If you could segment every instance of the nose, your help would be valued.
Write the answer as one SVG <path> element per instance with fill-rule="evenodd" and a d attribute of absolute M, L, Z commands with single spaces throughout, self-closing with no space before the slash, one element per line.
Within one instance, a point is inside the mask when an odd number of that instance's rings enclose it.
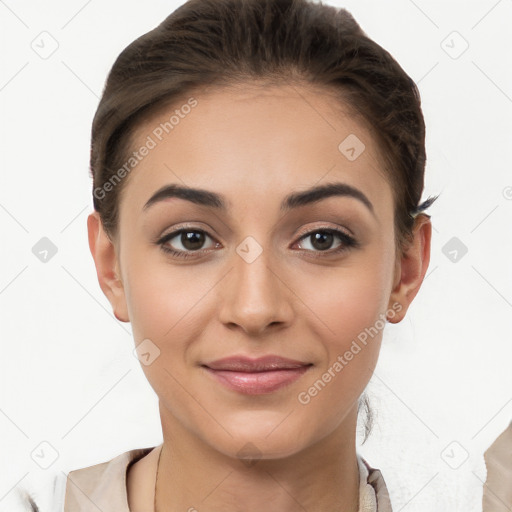
<path fill-rule="evenodd" d="M 219 311 L 219 318 L 221 322 L 231 329 L 240 328 L 249 336 L 261 336 L 267 331 L 285 327 L 290 324 L 293 313 L 291 301 L 293 296 L 290 286 L 280 267 L 272 262 L 268 250 L 263 250 L 255 260 L 245 259 L 236 252 L 233 256 L 233 267 L 222 284 Z"/>

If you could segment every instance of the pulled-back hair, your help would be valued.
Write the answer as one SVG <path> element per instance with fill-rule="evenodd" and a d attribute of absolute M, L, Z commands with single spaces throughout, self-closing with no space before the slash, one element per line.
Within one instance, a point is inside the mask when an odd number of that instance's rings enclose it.
<path fill-rule="evenodd" d="M 332 89 L 332 93 L 361 117 L 372 130 L 387 162 L 388 176 L 394 192 L 397 241 L 402 241 L 411 233 L 414 215 L 430 206 L 432 199 L 420 204 L 424 183 L 425 153 L 425 128 L 418 89 L 413 81 L 387 51 L 365 35 L 350 13 L 346 10 L 304 0 L 190 0 L 177 9 L 154 29 L 135 40 L 119 55 L 110 72 L 93 122 L 90 163 L 93 180 L 93 203 L 108 234 L 113 235 L 117 230 L 120 192 L 127 179 L 118 184 L 112 179 L 129 157 L 134 131 L 141 118 L 198 90 L 257 81 L 263 84 L 297 83 Z"/>

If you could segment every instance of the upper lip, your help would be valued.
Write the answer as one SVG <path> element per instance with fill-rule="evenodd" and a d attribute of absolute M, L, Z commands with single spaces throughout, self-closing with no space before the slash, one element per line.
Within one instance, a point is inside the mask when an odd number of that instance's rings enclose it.
<path fill-rule="evenodd" d="M 235 356 L 219 359 L 202 365 L 214 370 L 220 370 L 244 372 L 259 372 L 283 369 L 294 369 L 303 367 L 312 364 L 300 361 L 282 357 L 275 355 L 269 355 L 262 357 L 253 359 L 245 356 Z"/>

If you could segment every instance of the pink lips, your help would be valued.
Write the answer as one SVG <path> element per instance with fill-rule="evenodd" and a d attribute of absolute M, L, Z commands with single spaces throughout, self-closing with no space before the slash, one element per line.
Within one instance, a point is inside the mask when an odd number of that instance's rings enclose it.
<path fill-rule="evenodd" d="M 218 360 L 202 365 L 205 369 L 219 381 L 230 389 L 243 393 L 253 395 L 270 393 L 290 384 L 299 378 L 307 371 L 311 364 L 271 355 L 255 359 L 244 357 L 231 357 Z"/>

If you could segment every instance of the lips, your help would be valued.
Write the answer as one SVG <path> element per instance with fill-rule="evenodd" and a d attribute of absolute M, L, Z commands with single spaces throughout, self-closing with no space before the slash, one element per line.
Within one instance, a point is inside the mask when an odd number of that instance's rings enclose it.
<path fill-rule="evenodd" d="M 311 364 L 274 355 L 270 355 L 254 359 L 243 357 L 232 357 L 216 360 L 202 365 L 218 382 L 230 389 L 245 394 L 263 394 L 270 393 L 290 384 L 302 376 L 310 368 Z"/>
<path fill-rule="evenodd" d="M 304 363 L 300 361 L 284 358 L 277 356 L 271 355 L 254 359 L 243 357 L 230 357 L 217 360 L 204 365 L 213 370 L 222 370 L 242 372 L 259 372 L 283 369 L 296 369 L 308 365 L 308 363 Z"/>

